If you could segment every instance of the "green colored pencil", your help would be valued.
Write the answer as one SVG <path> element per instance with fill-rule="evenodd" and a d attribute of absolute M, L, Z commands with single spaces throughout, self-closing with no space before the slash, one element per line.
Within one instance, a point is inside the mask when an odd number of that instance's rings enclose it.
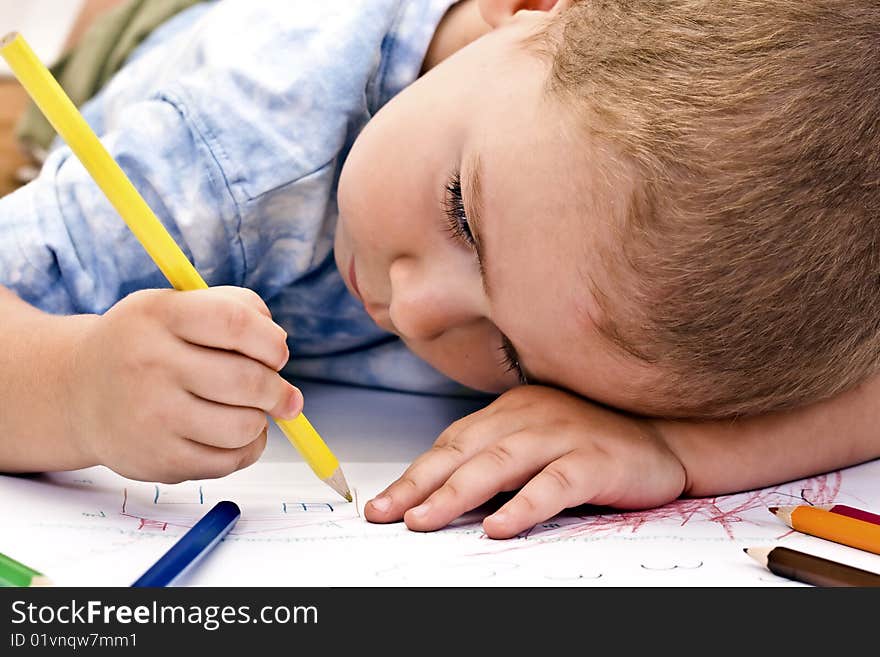
<path fill-rule="evenodd" d="M 0 554 L 0 587 L 26 587 L 47 586 L 51 586 L 51 581 L 41 573 L 28 567 L 21 563 L 1 553 Z"/>

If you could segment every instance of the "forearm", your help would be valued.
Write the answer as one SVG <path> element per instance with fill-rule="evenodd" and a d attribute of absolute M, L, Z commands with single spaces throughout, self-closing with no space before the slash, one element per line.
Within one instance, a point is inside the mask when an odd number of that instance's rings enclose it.
<path fill-rule="evenodd" d="M 687 470 L 687 483 L 684 495 L 706 496 L 759 488 L 838 469 L 880 457 L 880 375 L 837 397 L 799 409 L 731 421 L 696 423 L 681 421 L 659 421 L 657 427 L 669 446 L 678 456 Z"/>
<path fill-rule="evenodd" d="M 71 347 L 78 333 L 94 316 L 56 316 L 44 313 L 23 301 L 8 289 L 0 286 L 0 343 L 3 347 L 0 351 L 0 472 L 26 472 L 66 470 L 94 465 L 78 448 L 73 436 L 67 396 L 71 382 L 66 379 L 71 357 Z"/>

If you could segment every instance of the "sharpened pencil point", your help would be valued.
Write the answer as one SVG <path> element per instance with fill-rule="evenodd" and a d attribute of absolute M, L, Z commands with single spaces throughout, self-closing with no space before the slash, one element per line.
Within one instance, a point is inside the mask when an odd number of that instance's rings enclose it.
<path fill-rule="evenodd" d="M 342 472 L 341 467 L 338 467 L 331 476 L 324 480 L 329 486 L 349 502 L 353 500 L 349 487 Z"/>
<path fill-rule="evenodd" d="M 777 512 L 779 508 L 780 507 L 774 506 L 770 506 L 772 507 L 768 507 L 768 511 L 773 514 L 775 515 Z"/>
<path fill-rule="evenodd" d="M 742 550 L 750 557 L 762 565 L 766 567 L 768 562 L 768 556 L 772 549 L 773 548 L 766 548 L 752 546 Z"/>

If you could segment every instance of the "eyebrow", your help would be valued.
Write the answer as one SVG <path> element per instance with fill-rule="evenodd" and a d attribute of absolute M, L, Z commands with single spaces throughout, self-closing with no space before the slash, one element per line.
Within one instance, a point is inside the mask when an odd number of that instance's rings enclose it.
<path fill-rule="evenodd" d="M 487 296 L 491 298 L 490 286 L 487 274 L 488 268 L 482 230 L 483 224 L 482 220 L 483 202 L 481 174 L 482 164 L 479 154 L 475 153 L 469 156 L 463 168 L 464 183 L 462 187 L 462 201 L 473 237 L 478 260 L 483 288 Z M 499 329 L 502 338 L 502 342 L 512 353 L 515 358 L 518 370 L 525 383 L 532 382 L 533 378 L 528 373 L 510 339 Z"/>

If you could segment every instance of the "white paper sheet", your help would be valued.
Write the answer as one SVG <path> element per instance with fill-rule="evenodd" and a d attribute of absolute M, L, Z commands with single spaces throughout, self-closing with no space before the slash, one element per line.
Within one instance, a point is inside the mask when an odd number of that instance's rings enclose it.
<path fill-rule="evenodd" d="M 73 472 L 24 477 L 0 476 L 0 551 L 39 569 L 59 585 L 92 586 L 129 586 L 217 501 L 228 498 L 241 506 L 242 516 L 221 544 L 180 584 L 242 586 L 803 586 L 769 573 L 741 551 L 744 547 L 783 544 L 880 572 L 880 556 L 792 532 L 766 509 L 772 505 L 841 503 L 876 512 L 880 507 L 880 461 L 758 491 L 706 499 L 680 500 L 655 510 L 623 513 L 586 507 L 569 511 L 517 538 L 500 541 L 485 538 L 479 523 L 486 510 L 473 511 L 439 532 L 415 533 L 402 524 L 374 525 L 363 520 L 363 504 L 403 471 L 411 458 L 429 446 L 451 417 L 473 407 L 475 403 L 323 386 L 305 387 L 307 414 L 340 458 L 356 502 L 346 503 L 316 478 L 279 432 L 273 430 L 269 448 L 259 463 L 223 479 L 168 485 L 129 481 L 102 467 Z M 373 435 L 364 445 L 357 434 L 381 431 L 385 441 Z M 382 457 L 403 455 L 405 459 L 383 462 Z M 391 418 L 384 428 L 377 416 Z"/>

